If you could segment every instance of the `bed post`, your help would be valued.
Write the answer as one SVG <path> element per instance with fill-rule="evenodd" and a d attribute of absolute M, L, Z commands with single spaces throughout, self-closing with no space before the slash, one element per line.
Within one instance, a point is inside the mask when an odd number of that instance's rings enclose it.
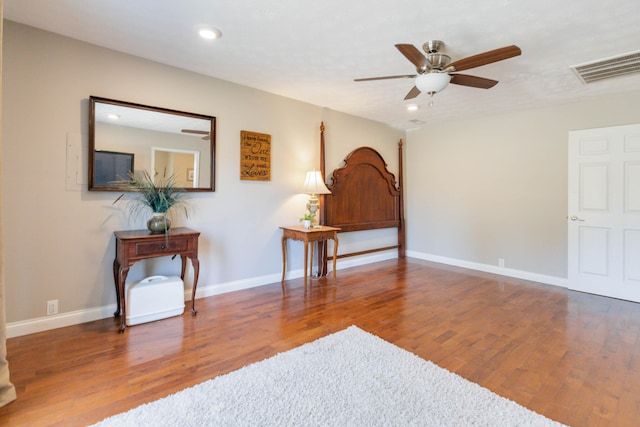
<path fill-rule="evenodd" d="M 322 277 L 327 275 L 327 259 L 326 255 L 327 251 L 327 241 L 323 241 L 318 244 L 317 262 L 318 264 L 318 276 Z M 324 122 L 321 120 L 320 131 L 320 172 L 326 184 L 325 165 L 325 146 L 324 133 L 325 129 Z M 324 226 L 326 217 L 325 194 L 320 194 L 320 213 L 319 224 Z"/>
<path fill-rule="evenodd" d="M 403 141 L 401 138 L 398 145 L 399 157 L 399 175 L 398 184 L 399 188 L 398 207 L 399 218 L 398 237 L 398 258 L 405 258 L 405 235 L 404 212 L 404 202 L 403 173 L 403 153 L 402 149 L 403 145 Z"/>
<path fill-rule="evenodd" d="M 325 145 L 324 134 L 325 128 L 323 120 L 320 126 L 320 168 L 321 174 L 326 183 L 325 168 Z M 321 205 L 321 219 L 324 220 L 325 208 L 323 202 Z M 324 200 L 325 194 L 320 195 L 322 201 Z"/>

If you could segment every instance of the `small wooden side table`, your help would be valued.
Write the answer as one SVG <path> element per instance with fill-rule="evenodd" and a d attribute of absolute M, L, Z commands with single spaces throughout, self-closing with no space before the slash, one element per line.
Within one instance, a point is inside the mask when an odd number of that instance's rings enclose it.
<path fill-rule="evenodd" d="M 114 232 L 116 241 L 115 256 L 113 268 L 117 299 L 117 309 L 113 316 L 121 316 L 121 321 L 119 332 L 124 332 L 126 325 L 126 308 L 125 283 L 130 267 L 139 260 L 163 256 L 180 255 L 182 263 L 181 270 L 181 279 L 184 280 L 187 257 L 191 260 L 194 272 L 191 305 L 192 315 L 196 316 L 195 303 L 195 297 L 199 271 L 198 248 L 198 239 L 200 232 L 183 227 L 176 227 L 168 230 L 167 234 L 152 234 L 147 230 L 138 230 L 118 231 Z"/>
<path fill-rule="evenodd" d="M 334 280 L 336 280 L 336 262 L 338 246 L 338 242 L 337 233 L 342 229 L 328 226 L 313 227 L 306 229 L 302 226 L 283 226 L 279 227 L 283 230 L 282 239 L 282 252 L 283 266 L 281 282 L 284 282 L 286 267 L 287 256 L 286 251 L 286 239 L 302 241 L 304 244 L 304 284 L 305 290 L 307 285 L 308 269 L 307 270 L 308 263 L 309 243 L 323 241 L 331 239 L 334 241 L 333 272 Z M 313 260 L 313 244 L 311 250 L 311 256 Z M 312 268 L 313 262 L 311 262 L 310 268 Z"/>

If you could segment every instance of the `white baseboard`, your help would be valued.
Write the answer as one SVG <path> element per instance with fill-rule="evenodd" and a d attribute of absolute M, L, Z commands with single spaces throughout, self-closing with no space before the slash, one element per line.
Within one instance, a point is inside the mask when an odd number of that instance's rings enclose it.
<path fill-rule="evenodd" d="M 116 309 L 116 304 L 110 304 L 110 305 L 69 312 L 43 317 L 36 318 L 23 321 L 13 322 L 7 324 L 7 338 L 11 338 L 58 328 L 102 319 L 112 317 Z"/>
<path fill-rule="evenodd" d="M 259 277 L 245 279 L 229 282 L 211 285 L 199 286 L 196 291 L 196 299 L 242 290 L 279 282 L 281 279 L 281 274 L 273 274 Z M 295 271 L 289 272 L 286 278 L 288 279 L 298 277 L 302 277 L 302 270 L 299 270 L 299 274 Z M 191 301 L 191 289 L 185 290 L 185 301 Z"/>
<path fill-rule="evenodd" d="M 11 338 L 54 329 L 112 317 L 116 309 L 116 304 L 110 304 L 105 306 L 92 308 L 21 321 L 7 323 L 7 337 Z M 407 251 L 407 256 L 414 258 L 511 277 L 564 287 L 567 288 L 567 279 L 483 264 L 411 251 Z M 282 277 L 279 273 L 212 285 L 198 286 L 196 293 L 196 299 L 242 290 L 279 282 Z M 397 258 L 397 251 L 390 251 L 372 255 L 338 259 L 337 264 L 337 270 L 341 270 L 386 260 Z M 287 271 L 285 279 L 289 280 L 302 277 L 303 273 L 302 269 Z M 191 301 L 191 289 L 185 291 L 185 301 Z"/>
<path fill-rule="evenodd" d="M 544 275 L 525 271 L 512 269 L 451 258 L 411 251 L 407 251 L 407 256 L 415 258 L 474 270 L 481 271 L 504 276 L 517 278 L 542 283 L 567 288 L 569 283 L 566 278 Z"/>

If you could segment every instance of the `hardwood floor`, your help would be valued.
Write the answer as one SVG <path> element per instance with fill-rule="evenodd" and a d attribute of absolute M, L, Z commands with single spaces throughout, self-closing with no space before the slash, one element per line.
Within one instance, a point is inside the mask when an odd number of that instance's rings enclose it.
<path fill-rule="evenodd" d="M 113 318 L 10 339 L 7 343 L 11 374 L 18 391 L 18 400 L 0 410 L 0 425 L 56 425 L 73 426 L 86 425 L 319 338 L 353 324 L 552 419 L 573 426 L 632 426 L 640 421 L 640 304 L 574 292 L 550 286 L 411 259 L 387 261 L 339 271 L 337 286 L 331 278 L 311 281 L 311 287 L 305 295 L 301 279 L 287 281 L 284 297 L 279 283 L 198 300 L 198 315 L 193 319 L 187 309 L 185 315 L 129 328 L 121 335 Z"/>

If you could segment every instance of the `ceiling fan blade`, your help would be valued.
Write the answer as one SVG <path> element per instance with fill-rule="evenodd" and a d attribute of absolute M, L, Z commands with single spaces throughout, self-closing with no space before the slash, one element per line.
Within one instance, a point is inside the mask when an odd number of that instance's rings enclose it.
<path fill-rule="evenodd" d="M 432 68 L 432 64 L 428 60 L 414 45 L 408 44 L 396 44 L 395 47 L 413 64 L 419 69 L 426 71 Z"/>
<path fill-rule="evenodd" d="M 414 75 L 402 75 L 386 76 L 380 77 L 362 78 L 354 79 L 354 81 L 359 82 L 363 81 L 384 80 L 388 79 L 407 78 L 414 78 L 416 77 L 415 73 Z"/>
<path fill-rule="evenodd" d="M 482 53 L 455 61 L 450 64 L 447 69 L 452 68 L 452 71 L 460 71 L 469 69 L 496 62 L 520 55 L 521 53 L 521 49 L 514 45 L 509 46 Z"/>
<path fill-rule="evenodd" d="M 419 89 L 415 86 L 413 86 L 413 87 L 407 94 L 404 99 L 405 100 L 407 100 L 412 99 L 416 97 L 421 93 Z"/>
<path fill-rule="evenodd" d="M 462 74 L 450 74 L 451 78 L 450 83 L 465 86 L 473 87 L 477 88 L 488 89 L 496 85 L 498 81 L 480 77 Z"/>
<path fill-rule="evenodd" d="M 209 133 L 208 131 L 204 131 L 187 129 L 182 129 L 182 132 L 185 133 L 197 134 L 204 135 L 208 135 Z"/>

